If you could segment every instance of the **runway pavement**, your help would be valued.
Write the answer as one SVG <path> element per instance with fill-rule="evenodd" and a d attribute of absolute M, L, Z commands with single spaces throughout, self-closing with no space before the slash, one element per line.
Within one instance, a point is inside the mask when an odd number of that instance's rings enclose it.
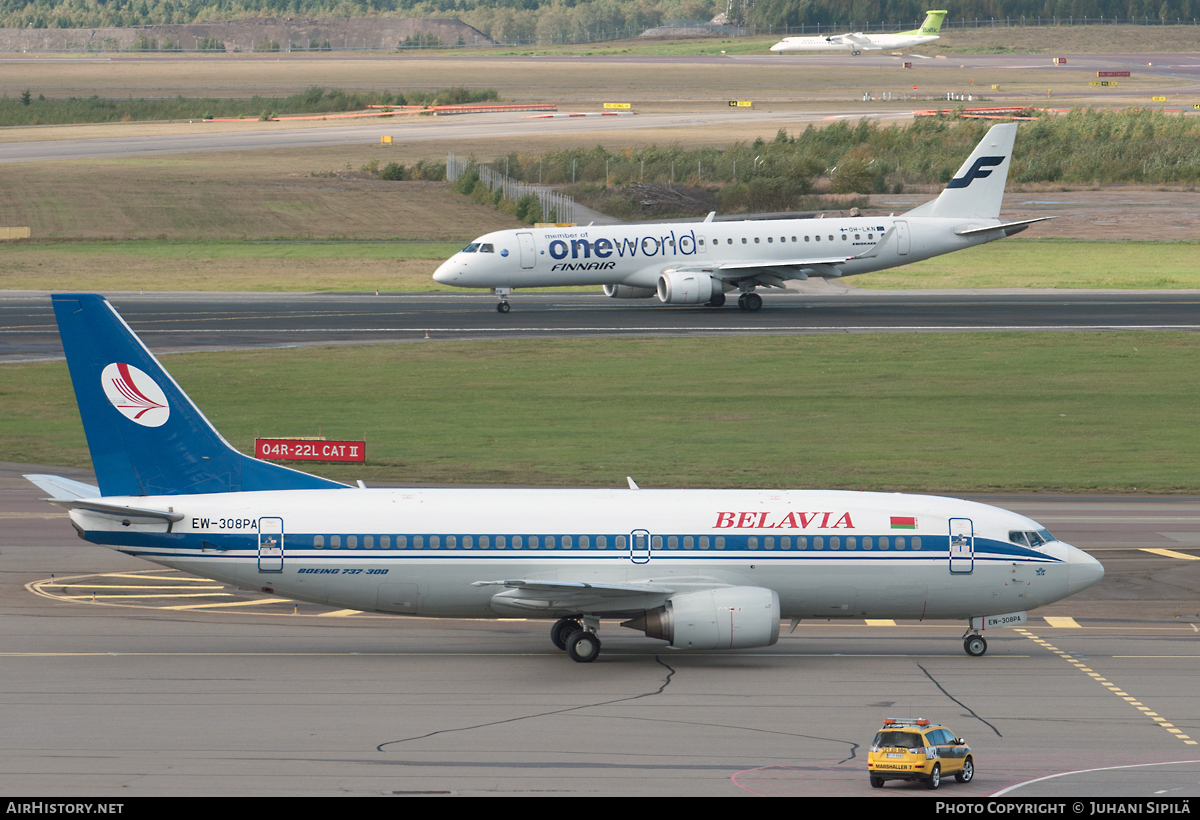
<path fill-rule="evenodd" d="M 616 300 L 588 294 L 517 294 L 511 299 L 512 313 L 498 314 L 493 296 L 457 294 L 362 295 L 312 294 L 110 294 L 111 301 L 153 351 L 168 352 L 329 344 L 422 342 L 426 339 L 453 340 L 670 335 L 778 335 L 823 333 L 1113 330 L 1200 330 L 1200 295 L 1193 291 L 869 291 L 826 287 L 822 293 L 766 292 L 763 309 L 755 314 L 739 310 L 731 299 L 724 308 L 665 306 L 656 300 Z M 0 293 L 0 362 L 61 357 L 61 348 L 48 294 Z"/>
<path fill-rule="evenodd" d="M 937 798 L 1107 796 L 1160 800 L 1200 795 L 1200 700 L 1194 696 L 1199 662 L 1200 498 L 983 498 L 1036 516 L 1057 535 L 1091 551 L 1107 566 L 1106 579 L 1082 594 L 1034 613 L 1027 628 L 990 633 L 988 655 L 972 659 L 961 651 L 962 623 L 805 622 L 771 648 L 728 653 L 678 653 L 608 621 L 601 626 L 606 651 L 594 665 L 575 664 L 551 646 L 546 622 L 421 620 L 316 608 L 192 578 L 77 540 L 62 511 L 45 504 L 19 474 L 54 468 L 0 463 L 0 699 L 6 714 L 0 740 L 0 792 L 48 797 L 173 795 L 820 795 L 905 798 L 930 796 L 918 785 L 869 788 L 865 749 L 883 717 L 923 716 L 943 722 L 969 741 L 978 765 L 973 784 L 945 783 Z M 84 471 L 57 471 L 86 481 Z"/>

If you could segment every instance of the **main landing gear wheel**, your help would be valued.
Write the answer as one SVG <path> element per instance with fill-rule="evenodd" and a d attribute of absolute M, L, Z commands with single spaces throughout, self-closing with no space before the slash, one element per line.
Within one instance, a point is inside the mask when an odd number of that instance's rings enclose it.
<path fill-rule="evenodd" d="M 589 663 L 595 660 L 600 653 L 601 644 L 597 634 L 581 630 L 571 633 L 567 641 L 566 650 L 569 657 L 573 660 L 580 663 Z"/>
<path fill-rule="evenodd" d="M 499 313 L 505 314 L 509 312 L 511 308 L 507 301 L 502 301 L 497 304 L 497 308 L 496 308 Z"/>
<path fill-rule="evenodd" d="M 726 301 L 725 293 L 721 293 L 713 296 L 707 304 L 707 306 L 714 307 L 720 307 L 724 305 Z"/>
<path fill-rule="evenodd" d="M 561 618 L 552 626 L 551 633 L 551 640 L 556 647 L 561 650 L 566 650 L 568 637 L 574 632 L 582 630 L 581 624 L 576 620 L 572 618 Z"/>
<path fill-rule="evenodd" d="M 760 310 L 763 303 L 762 299 L 758 294 L 751 292 L 742 294 L 739 298 L 738 305 L 740 309 L 752 312 Z"/>
<path fill-rule="evenodd" d="M 967 654 L 973 657 L 978 657 L 984 655 L 987 650 L 987 641 L 981 636 L 975 635 L 964 640 L 964 649 Z"/>
<path fill-rule="evenodd" d="M 928 790 L 935 790 L 939 788 L 941 776 L 940 771 L 940 764 L 935 763 L 930 775 L 925 781 L 925 785 Z"/>

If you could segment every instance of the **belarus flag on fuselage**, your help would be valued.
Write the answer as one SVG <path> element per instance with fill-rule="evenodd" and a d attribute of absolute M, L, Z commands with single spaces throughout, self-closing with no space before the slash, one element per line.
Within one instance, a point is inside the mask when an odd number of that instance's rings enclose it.
<path fill-rule="evenodd" d="M 916 529 L 916 517 L 891 516 L 890 520 L 892 529 Z"/>

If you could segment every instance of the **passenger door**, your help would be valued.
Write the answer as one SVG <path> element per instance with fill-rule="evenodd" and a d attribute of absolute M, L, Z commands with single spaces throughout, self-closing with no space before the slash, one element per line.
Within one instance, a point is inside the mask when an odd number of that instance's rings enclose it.
<path fill-rule="evenodd" d="M 517 234 L 519 242 L 520 250 L 520 260 L 522 269 L 531 269 L 535 267 L 536 263 L 536 248 L 532 233 L 528 232 L 521 232 Z"/>
<path fill-rule="evenodd" d="M 258 568 L 260 572 L 282 572 L 284 556 L 284 530 L 282 517 L 261 517 L 258 522 Z"/>
<path fill-rule="evenodd" d="M 638 564 L 645 564 L 650 561 L 651 553 L 651 536 L 647 530 L 635 530 L 631 532 L 630 541 L 630 558 L 633 563 Z"/>
<path fill-rule="evenodd" d="M 951 518 L 949 522 L 949 573 L 963 575 L 973 572 L 974 550 L 973 522 L 969 519 L 962 518 Z"/>

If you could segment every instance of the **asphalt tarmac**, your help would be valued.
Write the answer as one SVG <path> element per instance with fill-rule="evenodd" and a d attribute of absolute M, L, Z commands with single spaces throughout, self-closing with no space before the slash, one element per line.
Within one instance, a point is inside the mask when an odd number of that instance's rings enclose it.
<path fill-rule="evenodd" d="M 1027 628 L 990 632 L 988 654 L 970 659 L 962 650 L 963 623 L 804 622 L 770 648 L 726 653 L 680 653 L 608 621 L 601 628 L 605 651 L 593 665 L 575 664 L 550 645 L 547 622 L 423 620 L 314 607 L 195 579 L 78 540 L 62 511 L 47 505 L 20 473 L 49 470 L 87 481 L 86 472 L 0 463 L 0 697 L 5 717 L 0 739 L 0 792 L 48 797 L 398 795 L 818 795 L 902 798 L 933 796 L 916 783 L 870 788 L 864 759 L 873 734 L 886 717 L 929 717 L 968 739 L 978 775 L 971 784 L 944 783 L 937 798 L 1123 797 L 1154 801 L 1200 795 L 1200 705 L 1194 686 L 1200 666 L 1200 498 L 1015 497 L 980 499 L 1034 515 L 1061 538 L 1089 550 L 1107 566 L 1104 581 L 1079 595 L 1033 613 Z"/>
<path fill-rule="evenodd" d="M 421 342 L 427 339 L 454 340 L 585 337 L 771 335 L 876 332 L 1076 331 L 1083 330 L 1200 330 L 1200 294 L 1194 291 L 869 291 L 823 287 L 821 293 L 767 292 L 761 312 L 740 311 L 732 299 L 722 308 L 663 306 L 657 299 L 617 300 L 590 294 L 521 294 L 511 297 L 512 311 L 502 315 L 495 310 L 496 296 L 464 294 L 339 295 L 335 294 L 109 294 L 110 300 L 134 330 L 157 352 L 241 349 L 308 345 Z M 62 352 L 48 294 L 9 292 L 0 295 L 0 362 L 61 358 Z"/>

